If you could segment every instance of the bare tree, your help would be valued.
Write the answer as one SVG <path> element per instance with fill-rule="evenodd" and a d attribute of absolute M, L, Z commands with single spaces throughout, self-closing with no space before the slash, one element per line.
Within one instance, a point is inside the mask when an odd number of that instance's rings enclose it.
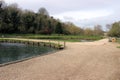
<path fill-rule="evenodd" d="M 97 25 L 95 26 L 94 27 L 94 35 L 103 35 L 102 25 L 101 27 L 101 25 Z"/>
<path fill-rule="evenodd" d="M 47 10 L 43 7 L 39 9 L 38 13 L 44 15 L 49 16 L 49 14 Z"/>
<path fill-rule="evenodd" d="M 107 24 L 106 27 L 107 33 L 112 27 L 112 25 L 111 24 Z"/>

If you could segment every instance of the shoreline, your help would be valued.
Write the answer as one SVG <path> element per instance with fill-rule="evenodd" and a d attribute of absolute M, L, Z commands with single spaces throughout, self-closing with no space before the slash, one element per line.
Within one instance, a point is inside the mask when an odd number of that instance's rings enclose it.
<path fill-rule="evenodd" d="M 0 79 L 3 80 L 119 80 L 120 78 L 120 56 L 120 49 L 116 47 L 118 46 L 116 45 L 120 45 L 120 44 L 114 43 L 109 43 L 107 39 L 103 39 L 98 41 L 92 42 L 80 42 L 72 43 L 68 42 L 66 46 L 66 49 L 56 52 L 53 54 L 43 56 L 34 58 L 18 63 L 9 65 L 2 67 L 0 67 Z"/>
<path fill-rule="evenodd" d="M 53 52 L 48 52 L 44 54 L 45 53 L 42 54 L 30 57 L 18 60 L 8 62 L 0 64 L 0 67 L 3 67 L 9 65 L 14 64 L 28 60 L 39 57 L 47 55 L 56 53 L 57 52 L 59 51 L 51 51 Z"/>

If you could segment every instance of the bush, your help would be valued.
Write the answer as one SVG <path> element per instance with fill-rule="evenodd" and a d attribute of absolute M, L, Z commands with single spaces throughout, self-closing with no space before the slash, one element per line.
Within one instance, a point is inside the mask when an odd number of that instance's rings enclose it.
<path fill-rule="evenodd" d="M 113 24 L 112 27 L 108 33 L 109 36 L 114 37 L 120 37 L 120 22 L 117 22 Z"/>

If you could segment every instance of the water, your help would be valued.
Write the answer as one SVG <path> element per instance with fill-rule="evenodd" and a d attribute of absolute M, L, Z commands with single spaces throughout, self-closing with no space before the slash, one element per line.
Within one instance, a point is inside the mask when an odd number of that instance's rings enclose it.
<path fill-rule="evenodd" d="M 80 42 L 93 42 L 93 40 L 80 40 Z"/>
<path fill-rule="evenodd" d="M 49 52 L 55 51 L 55 49 L 47 47 L 41 46 L 34 46 L 28 45 L 17 43 L 0 43 L 0 64 L 9 62 L 19 60 L 26 58 L 28 58 L 34 56 L 40 55 L 43 54 L 47 54 Z"/>

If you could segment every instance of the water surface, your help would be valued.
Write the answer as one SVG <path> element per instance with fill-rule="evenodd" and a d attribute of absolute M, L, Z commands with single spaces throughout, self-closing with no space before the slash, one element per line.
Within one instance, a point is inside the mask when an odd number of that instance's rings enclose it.
<path fill-rule="evenodd" d="M 47 47 L 41 46 L 37 46 L 27 45 L 19 43 L 0 43 L 0 64 L 3 63 L 5 63 L 13 61 L 20 60 L 25 58 L 29 58 L 30 57 L 39 55 L 43 54 L 47 54 L 49 52 L 55 51 L 55 49 Z"/>

